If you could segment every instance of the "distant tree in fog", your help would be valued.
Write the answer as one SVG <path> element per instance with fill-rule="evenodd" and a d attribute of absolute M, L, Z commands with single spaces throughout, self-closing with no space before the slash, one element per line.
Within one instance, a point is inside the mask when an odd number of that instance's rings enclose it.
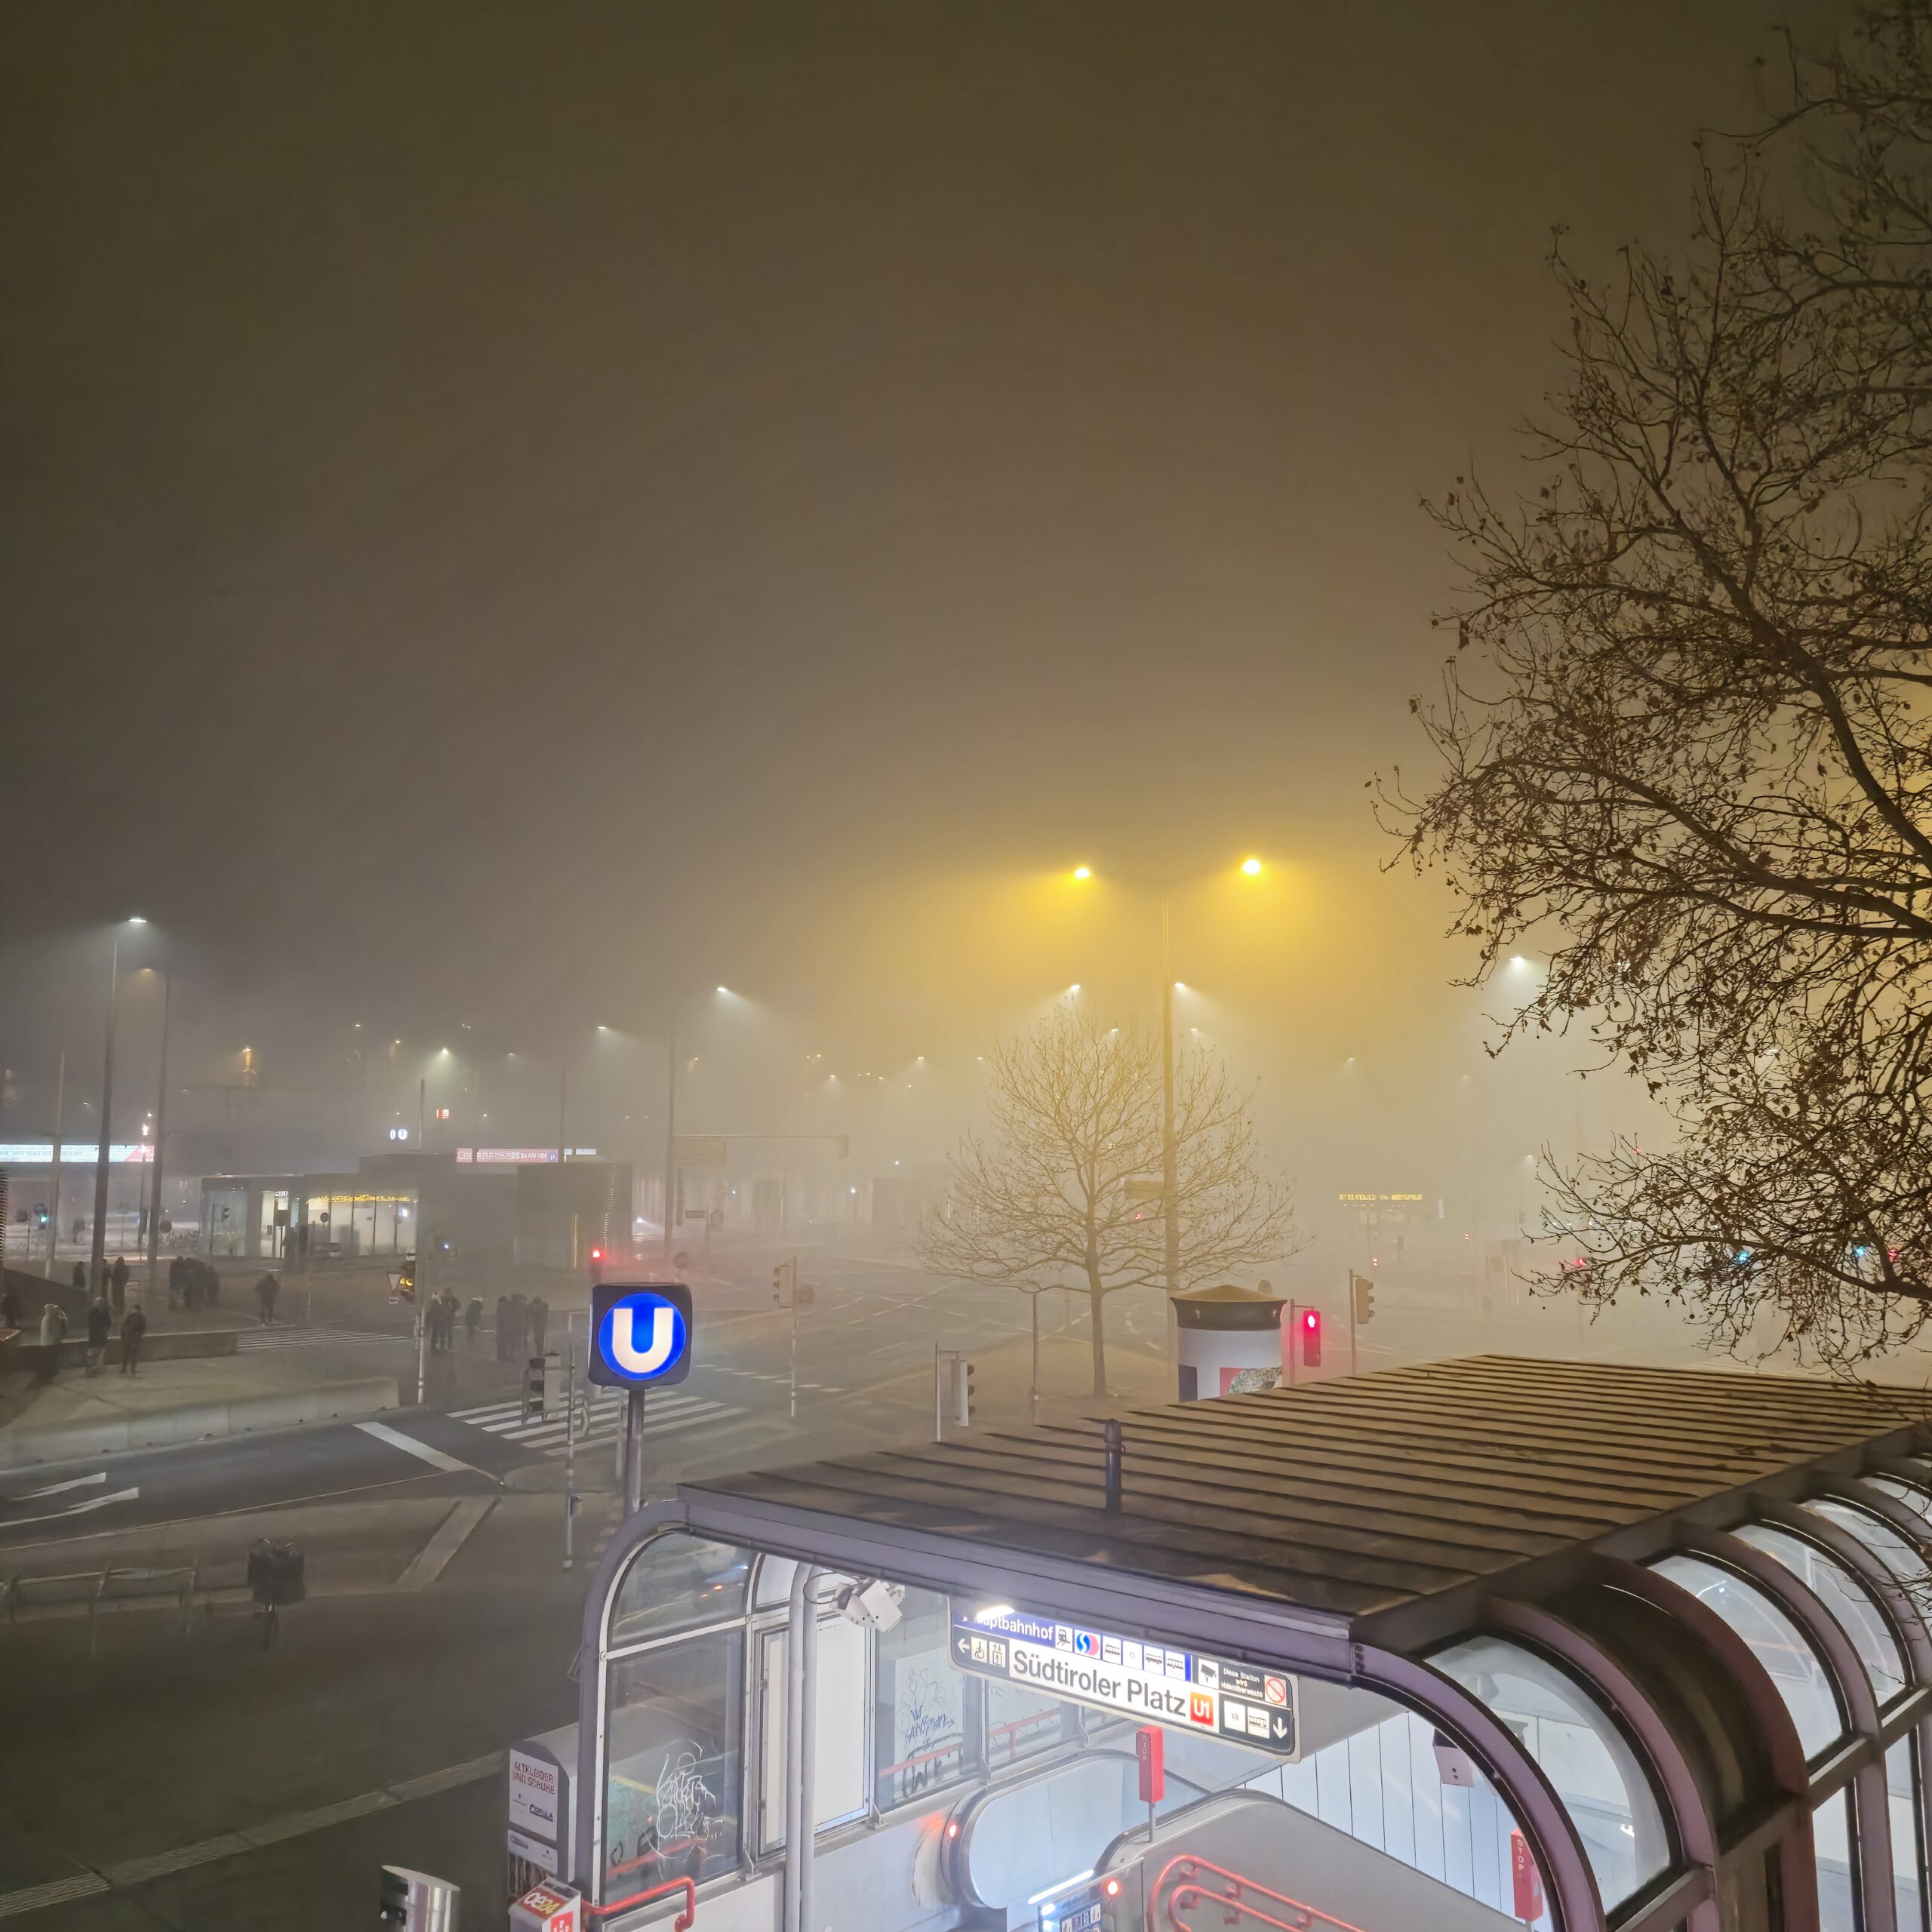
<path fill-rule="evenodd" d="M 1143 1029 L 1106 1029 L 1076 1008 L 1063 1008 L 1035 1027 L 1000 1043 L 988 1057 L 989 1131 L 964 1137 L 952 1161 L 949 1201 L 924 1219 L 918 1244 L 924 1263 L 935 1272 L 1034 1291 L 1057 1284 L 1086 1293 L 1090 1318 L 1094 1394 L 1106 1394 L 1102 1309 L 1107 1297 L 1123 1290 L 1165 1284 L 1163 1206 L 1146 1186 L 1162 1174 L 1162 1078 L 1158 1038 Z M 1299 1247 L 1287 1185 L 1263 1172 L 1247 1095 L 1235 1088 L 1226 1064 L 1192 1048 L 1177 1057 L 1175 1110 L 1180 1284 L 1185 1288 L 1221 1278 L 1233 1269 L 1279 1260 Z"/>
<path fill-rule="evenodd" d="M 1838 54 L 1792 57 L 1786 112 L 1720 165 L 1700 152 L 1695 235 L 1678 258 L 1629 247 L 1607 283 L 1556 259 L 1570 318 L 1567 377 L 1530 433 L 1535 494 L 1499 498 L 1470 476 L 1432 508 L 1467 559 L 1471 580 L 1439 703 L 1414 703 L 1440 766 L 1427 789 L 1383 789 L 1409 857 L 1444 866 L 1462 906 L 1451 930 L 1479 943 L 1474 984 L 1524 938 L 1554 945 L 1547 980 L 1505 1035 L 1584 1025 L 1678 1117 L 1674 1146 L 1586 1156 L 1558 1182 L 1553 1228 L 1588 1260 L 1581 1291 L 1606 1303 L 1626 1291 L 1681 1298 L 1719 1340 L 1735 1346 L 1769 1317 L 1780 1339 L 1843 1364 L 1917 1335 L 1932 1304 L 1932 3 L 1909 0 L 1863 13 Z"/>

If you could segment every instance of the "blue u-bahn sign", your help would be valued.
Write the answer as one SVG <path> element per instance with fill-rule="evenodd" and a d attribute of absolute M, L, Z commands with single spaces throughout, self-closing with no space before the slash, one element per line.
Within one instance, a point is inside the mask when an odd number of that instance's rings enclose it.
<path fill-rule="evenodd" d="M 589 1380 L 595 1384 L 642 1389 L 672 1384 L 685 1380 L 691 1367 L 694 1330 L 692 1298 L 688 1287 L 681 1284 L 604 1284 L 593 1289 Z"/>

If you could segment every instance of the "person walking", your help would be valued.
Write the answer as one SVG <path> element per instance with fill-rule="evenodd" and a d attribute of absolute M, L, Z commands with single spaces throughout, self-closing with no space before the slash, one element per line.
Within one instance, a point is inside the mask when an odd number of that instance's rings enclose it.
<path fill-rule="evenodd" d="M 540 1356 L 545 1352 L 545 1340 L 549 1311 L 546 1300 L 539 1294 L 531 1300 L 528 1309 L 528 1352 L 534 1356 Z"/>
<path fill-rule="evenodd" d="M 68 1324 L 65 1313 L 57 1303 L 49 1301 L 42 1306 L 38 1331 L 40 1346 L 47 1352 L 41 1370 L 41 1380 L 51 1383 L 58 1374 L 60 1345 L 65 1336 Z"/>
<path fill-rule="evenodd" d="M 125 1254 L 116 1257 L 110 1272 L 112 1304 L 116 1312 L 124 1309 L 126 1305 L 128 1287 L 131 1272 Z"/>
<path fill-rule="evenodd" d="M 121 1326 L 122 1358 L 121 1373 L 131 1375 L 137 1373 L 141 1343 L 147 1327 L 146 1317 L 138 1305 L 126 1313 Z"/>
<path fill-rule="evenodd" d="M 477 1338 L 484 1310 L 483 1301 L 480 1297 L 472 1297 L 464 1312 L 464 1323 L 467 1348 L 473 1352 L 477 1345 Z"/>
<path fill-rule="evenodd" d="M 272 1321 L 275 1283 L 271 1273 L 265 1272 L 256 1283 L 255 1293 L 258 1306 L 258 1325 L 266 1326 Z"/>
<path fill-rule="evenodd" d="M 88 1285 L 87 1266 L 85 1263 L 77 1260 L 74 1265 L 71 1276 L 71 1286 L 78 1290 L 85 1291 Z"/>
<path fill-rule="evenodd" d="M 429 1345 L 432 1352 L 446 1352 L 448 1347 L 448 1329 L 445 1294 L 439 1291 L 429 1300 L 425 1312 L 429 1334 Z"/>
<path fill-rule="evenodd" d="M 86 1319 L 87 1344 L 84 1364 L 84 1376 L 90 1378 L 96 1375 L 102 1365 L 113 1328 L 113 1315 L 106 1298 L 99 1297 L 88 1306 Z"/>

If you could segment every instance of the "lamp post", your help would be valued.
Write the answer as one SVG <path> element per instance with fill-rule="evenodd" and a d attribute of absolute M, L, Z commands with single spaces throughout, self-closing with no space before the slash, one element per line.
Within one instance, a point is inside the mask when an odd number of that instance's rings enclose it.
<path fill-rule="evenodd" d="M 676 1029 L 674 1021 L 667 1035 L 666 1109 L 663 1164 L 661 1256 L 664 1272 L 669 1275 L 673 1242 L 674 1198 L 677 1179 L 675 1128 L 675 1075 L 678 1054 Z"/>
<path fill-rule="evenodd" d="M 1176 986 L 1172 972 L 1171 896 L 1174 886 L 1220 875 L 1215 873 L 1202 873 L 1158 881 L 1128 881 L 1152 885 L 1160 891 L 1160 929 L 1162 980 L 1161 1020 L 1162 1047 L 1162 1194 L 1164 1286 L 1170 1297 L 1180 1291 L 1180 1241 L 1173 995 Z M 1250 879 L 1258 878 L 1264 869 L 1261 860 L 1251 856 L 1240 864 L 1239 873 Z M 1084 865 L 1075 868 L 1072 878 L 1082 884 L 1094 877 L 1091 867 Z"/>
<path fill-rule="evenodd" d="M 60 1050 L 57 1091 L 57 1105 L 52 1152 L 48 1263 L 50 1279 L 57 1275 L 57 1246 L 60 1226 L 63 1140 L 64 1123 L 65 1072 L 66 1053 L 64 1048 Z"/>
<path fill-rule="evenodd" d="M 112 1097 L 116 1032 L 118 951 L 122 928 L 115 928 L 112 940 L 105 1020 L 105 1044 L 100 1127 L 96 1166 L 94 1215 L 90 1261 L 90 1291 L 98 1294 L 104 1281 L 106 1221 L 108 1210 Z M 136 916 L 125 921 L 127 925 L 145 925 L 144 919 Z"/>
<path fill-rule="evenodd" d="M 154 1296 L 158 1280 L 159 1237 L 164 1164 L 166 1094 L 168 1090 L 168 1064 L 171 1003 L 172 968 L 168 968 L 163 972 L 163 1008 L 161 1042 L 159 1081 L 152 1146 L 147 1244 L 149 1297 Z"/>

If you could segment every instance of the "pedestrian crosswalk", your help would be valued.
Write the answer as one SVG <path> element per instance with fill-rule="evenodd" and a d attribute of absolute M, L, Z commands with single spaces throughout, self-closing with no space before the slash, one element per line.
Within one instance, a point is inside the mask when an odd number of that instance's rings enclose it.
<path fill-rule="evenodd" d="M 568 1422 L 561 1414 L 525 1420 L 521 1402 L 512 1401 L 451 1412 L 452 1418 L 552 1457 L 561 1457 L 567 1451 Z M 734 1417 L 741 1413 L 730 1405 L 675 1390 L 651 1393 L 648 1398 L 643 1433 L 651 1438 L 673 1435 L 706 1423 Z M 587 1401 L 580 1395 L 576 1442 L 577 1449 L 614 1441 L 623 1432 L 626 1392 L 615 1389 L 596 1390 Z"/>
<path fill-rule="evenodd" d="M 248 1353 L 312 1346 L 336 1346 L 361 1345 L 414 1344 L 414 1337 L 406 1331 L 383 1331 L 321 1326 L 305 1327 L 278 1325 L 242 1330 L 237 1336 L 237 1352 Z"/>

